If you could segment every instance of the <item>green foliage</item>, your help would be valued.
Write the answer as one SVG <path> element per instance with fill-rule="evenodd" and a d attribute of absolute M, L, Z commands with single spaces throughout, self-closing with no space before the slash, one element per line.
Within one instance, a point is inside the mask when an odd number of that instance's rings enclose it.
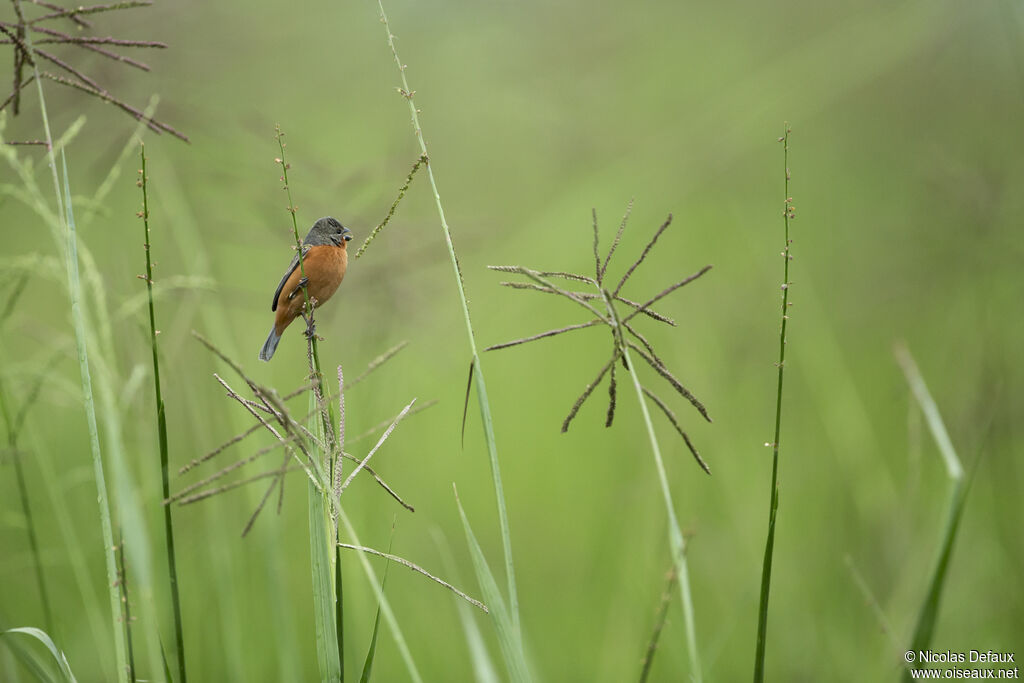
<path fill-rule="evenodd" d="M 502 513 L 514 535 L 515 577 L 530 665 L 542 680 L 636 681 L 664 586 L 669 527 L 642 413 L 620 363 L 615 423 L 607 430 L 603 385 L 581 408 L 568 434 L 559 433 L 568 408 L 611 351 L 598 326 L 488 356 L 485 346 L 570 323 L 574 305 L 552 297 L 544 306 L 500 288 L 488 264 L 515 263 L 583 272 L 594 267 L 586 211 L 619 217 L 624 199 L 638 198 L 615 260 L 632 262 L 644 244 L 629 240 L 675 211 L 672 227 L 623 295 L 655 291 L 673 276 L 714 263 L 713 273 L 659 310 L 679 326 L 652 326 L 650 344 L 713 413 L 715 425 L 678 415 L 715 475 L 700 472 L 680 437 L 649 403 L 686 555 L 701 668 L 706 681 L 750 680 L 772 456 L 778 329 L 780 155 L 776 129 L 787 117 L 800 137 L 790 154 L 800 209 L 778 485 L 781 498 L 774 548 L 765 672 L 767 680 L 895 680 L 919 623 L 932 623 L 930 649 L 1014 649 L 1024 607 L 1012 591 L 1024 562 L 1019 456 L 1024 318 L 1019 316 L 1022 195 L 1021 7 L 1012 3 L 834 3 L 814 7 L 786 0 L 769 5 L 548 3 L 386 6 L 429 151 L 392 218 L 317 317 L 320 360 L 329 379 L 337 365 L 357 369 L 406 338 L 407 348 L 348 395 L 349 451 L 363 457 L 356 440 L 417 396 L 438 405 L 404 421 L 370 465 L 416 513 L 401 508 L 362 472 L 344 493 L 346 514 L 367 548 L 386 549 L 393 514 L 402 515 L 399 555 L 436 567 L 435 531 L 452 541 L 452 582 L 475 594 L 474 555 L 450 495 L 453 481 L 499 592 L 509 605 Z M 289 180 L 302 218 L 334 214 L 362 241 L 384 217 L 421 151 L 374 3 L 319 3 L 301 15 L 277 2 L 191 7 L 162 3 L 121 15 L 108 34 L 168 42 L 143 80 L 113 64 L 91 70 L 130 102 L 160 91 L 160 117 L 189 132 L 192 145 L 144 131 L 152 169 L 153 287 L 172 494 L 275 443 L 262 428 L 192 471 L 178 472 L 254 423 L 210 376 L 220 363 L 189 336 L 194 328 L 237 359 L 252 358 L 270 323 L 269 299 L 294 242 L 269 133 L 277 120 L 288 128 Z M 83 681 L 119 680 L 103 537 L 65 265 L 65 239 L 46 147 L 0 145 L 0 313 L 16 301 L 3 323 L 0 378 L 14 417 L 39 385 L 16 442 L 39 549 L 34 560 L 5 433 L 0 436 L 0 611 L 8 624 L 44 627 L 35 567 L 44 573 L 55 623 L 46 627 Z M 158 633 L 177 679 L 164 545 L 147 294 L 143 285 L 133 122 L 106 104 L 44 80 L 60 188 L 60 152 L 66 143 L 78 248 L 80 301 L 112 524 L 124 528 L 139 678 L 164 679 Z M 192 680 L 319 680 L 306 475 L 296 460 L 245 539 L 239 535 L 273 478 L 263 478 L 173 511 L 184 640 Z M 488 651 L 500 679 L 508 678 L 495 621 L 393 565 L 382 604 L 359 556 L 343 549 L 346 674 L 356 680 L 380 609 L 373 680 L 488 680 Z M 891 342 L 902 337 L 914 349 L 953 445 L 964 459 L 987 436 L 942 574 L 941 607 L 920 620 L 947 539 L 952 482 L 933 458 L 928 424 L 890 356 Z M 462 447 L 459 429 L 469 364 L 465 317 L 428 170 L 439 188 L 483 368 L 506 510 L 499 513 L 479 395 L 473 397 Z M 685 679 L 691 669 L 681 595 L 673 594 L 648 681 Z M 271 364 L 247 365 L 260 386 L 308 390 L 304 339 L 292 327 Z M 34 81 L 17 116 L 4 117 L 4 141 L 44 139 Z M 282 466 L 280 447 L 217 483 L 232 484 Z M 8 647 L 0 645 L 0 679 L 35 680 Z M 869 605 L 843 564 L 848 555 L 874 595 Z M 52 657 L 39 642 L 13 634 L 51 668 Z M 309 411 L 303 395 L 286 401 L 297 419 Z M 379 580 L 383 560 L 367 557 Z"/>

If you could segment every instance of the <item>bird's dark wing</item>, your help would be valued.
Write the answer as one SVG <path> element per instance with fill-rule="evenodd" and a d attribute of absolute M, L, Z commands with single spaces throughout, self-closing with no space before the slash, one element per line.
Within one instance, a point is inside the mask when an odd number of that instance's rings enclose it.
<path fill-rule="evenodd" d="M 290 276 L 299 264 L 299 255 L 296 253 L 280 282 L 274 294 L 271 311 L 276 311 L 280 295 L 284 285 Z M 302 250 L 303 259 L 310 249 L 310 245 L 303 245 Z"/>

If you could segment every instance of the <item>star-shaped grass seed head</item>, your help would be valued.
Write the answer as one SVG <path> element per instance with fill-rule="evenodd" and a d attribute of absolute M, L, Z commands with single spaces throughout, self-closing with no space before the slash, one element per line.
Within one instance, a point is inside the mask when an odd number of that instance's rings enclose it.
<path fill-rule="evenodd" d="M 584 389 L 563 421 L 562 432 L 566 432 L 582 406 L 605 377 L 609 374 L 609 400 L 605 426 L 610 427 L 614 419 L 617 391 L 616 370 L 619 360 L 626 372 L 632 372 L 626 361 L 625 349 L 638 355 L 679 394 L 686 399 L 710 423 L 711 419 L 704 406 L 668 369 L 648 340 L 635 327 L 639 315 L 675 327 L 675 321 L 650 307 L 671 293 L 697 279 L 711 269 L 710 264 L 676 282 L 642 303 L 622 296 L 621 291 L 635 271 L 651 252 L 659 238 L 672 222 L 671 213 L 657 230 L 640 254 L 613 288 L 606 284 L 609 263 L 620 242 L 632 209 L 631 201 L 608 251 L 602 260 L 599 248 L 599 235 L 596 211 L 593 211 L 593 251 L 595 268 L 593 277 L 574 273 L 557 271 L 539 271 L 521 266 L 488 266 L 493 270 L 526 276 L 528 281 L 501 282 L 502 286 L 558 295 L 569 299 L 588 311 L 593 317 L 589 320 L 488 347 L 487 351 L 507 348 L 585 328 L 604 326 L 610 330 L 613 342 L 609 358 L 592 381 Z M 641 385 L 642 391 L 662 412 L 681 436 L 700 467 L 710 475 L 710 470 L 670 407 L 646 386 Z M 553 279 L 589 285 L 593 291 L 579 291 L 554 284 Z M 621 306 L 629 310 L 623 315 L 617 309 Z"/>

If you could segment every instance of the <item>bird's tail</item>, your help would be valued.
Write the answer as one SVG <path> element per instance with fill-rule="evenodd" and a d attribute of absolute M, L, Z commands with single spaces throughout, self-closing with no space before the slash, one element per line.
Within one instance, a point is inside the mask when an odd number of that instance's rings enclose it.
<path fill-rule="evenodd" d="M 276 331 L 276 327 L 272 327 L 270 332 L 259 354 L 259 358 L 264 361 L 268 361 L 271 359 L 275 352 L 281 337 Z"/>

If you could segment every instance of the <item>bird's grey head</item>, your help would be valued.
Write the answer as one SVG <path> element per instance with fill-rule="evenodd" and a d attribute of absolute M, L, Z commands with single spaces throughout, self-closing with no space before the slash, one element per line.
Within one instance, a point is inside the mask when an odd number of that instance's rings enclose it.
<path fill-rule="evenodd" d="M 316 245 L 328 245 L 341 246 L 352 238 L 351 232 L 338 221 L 332 217 L 327 216 L 320 219 L 314 224 L 305 240 L 305 244 Z"/>

